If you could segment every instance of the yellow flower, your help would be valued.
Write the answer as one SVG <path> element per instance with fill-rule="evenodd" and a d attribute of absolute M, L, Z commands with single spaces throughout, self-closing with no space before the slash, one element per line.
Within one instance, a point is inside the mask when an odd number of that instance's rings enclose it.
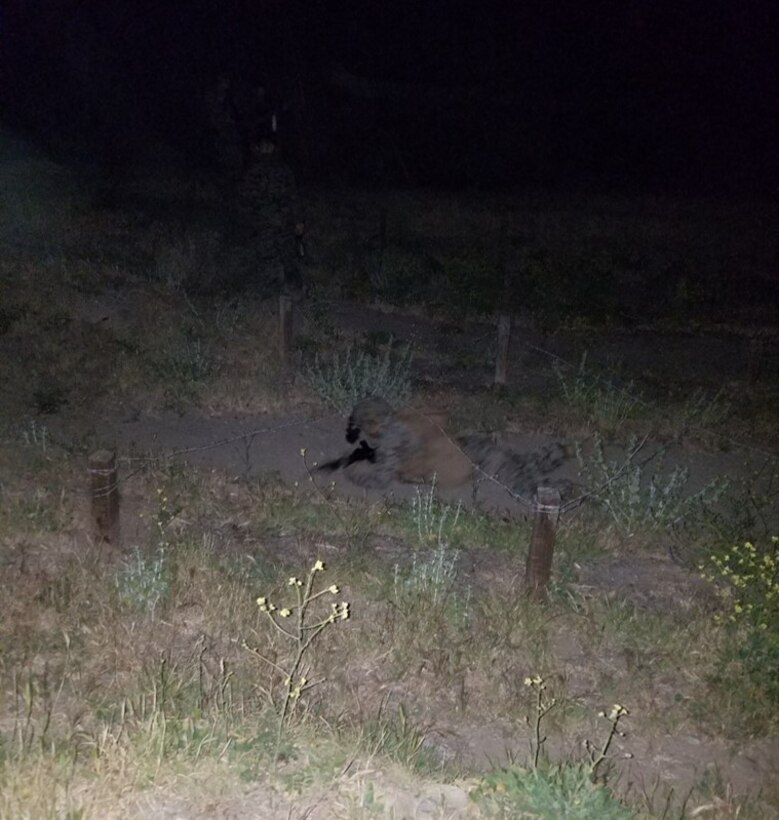
<path fill-rule="evenodd" d="M 291 616 L 292 612 L 292 610 L 288 608 L 284 608 L 279 611 L 279 616 L 283 618 L 287 618 Z"/>
<path fill-rule="evenodd" d="M 293 576 L 289 578 L 288 583 L 289 586 L 295 586 L 299 587 L 302 586 L 302 583 L 297 577 Z"/>
<path fill-rule="evenodd" d="M 312 568 L 312 572 L 324 571 L 325 567 L 323 561 L 319 560 L 317 560 L 313 566 Z"/>
<path fill-rule="evenodd" d="M 307 450 L 305 447 L 300 449 L 300 453 L 301 457 L 305 457 Z"/>
<path fill-rule="evenodd" d="M 331 594 L 335 595 L 339 593 L 339 587 L 334 584 L 330 586 L 328 590 Z"/>

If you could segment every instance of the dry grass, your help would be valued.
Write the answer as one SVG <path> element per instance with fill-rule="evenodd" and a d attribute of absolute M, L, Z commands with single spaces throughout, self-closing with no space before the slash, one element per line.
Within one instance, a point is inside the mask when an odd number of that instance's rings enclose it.
<path fill-rule="evenodd" d="M 194 252 L 181 225 L 94 207 L 93 192 L 30 158 L 12 165 L 12 177 L 54 181 L 31 187 L 19 223 L 3 223 L 13 251 L 0 263 L 0 408 L 0 817 L 87 817 L 257 816 L 365 817 L 413 816 L 472 817 L 466 793 L 488 769 L 526 760 L 533 700 L 524 678 L 541 675 L 557 703 L 546 719 L 546 752 L 557 762 L 581 761 L 584 741 L 597 744 L 605 728 L 597 713 L 619 702 L 632 711 L 614 750 L 608 782 L 643 816 L 677 817 L 685 809 L 710 817 L 768 817 L 778 804 L 771 781 L 777 734 L 776 708 L 746 679 L 724 628 L 712 621 L 716 601 L 702 581 L 668 559 L 668 533 L 642 533 L 628 542 L 603 517 L 583 513 L 563 521 L 558 532 L 554 586 L 547 606 L 530 604 L 521 589 L 530 523 L 466 512 L 441 542 L 434 528 L 423 532 L 410 505 L 347 501 L 282 485 L 174 463 L 120 461 L 123 544 L 117 547 L 93 542 L 83 466 L 97 417 L 115 419 L 173 410 L 216 415 L 303 412 L 320 402 L 278 364 L 274 309 L 247 294 L 205 299 L 186 291 L 187 275 L 209 265 L 209 242 Z M 365 281 L 382 210 L 393 242 L 403 251 L 446 262 L 450 274 L 488 266 L 504 200 L 399 193 L 383 195 L 320 192 L 311 196 L 311 279 L 324 294 Z M 478 363 L 490 356 L 468 339 L 459 353 L 440 350 L 441 370 L 424 381 L 428 400 L 450 407 L 460 429 L 587 432 L 593 408 L 570 408 L 553 393 L 554 377 L 526 354 L 518 389 L 499 396 L 446 381 L 466 354 Z M 291 575 L 302 575 L 320 558 L 353 614 L 341 628 L 324 632 L 305 657 L 318 684 L 300 698 L 277 748 L 278 707 L 285 683 L 246 643 L 283 667 L 289 651 L 254 603 L 259 595 L 282 600 Z M 565 235 L 614 236 L 627 226 L 638 241 L 668 237 L 668 203 L 600 201 L 595 218 L 580 204 L 541 203 L 530 199 L 512 203 L 512 220 L 557 243 Z M 649 409 L 619 433 L 658 427 L 676 433 L 701 410 L 693 387 L 664 415 Z M 311 350 L 345 341 L 325 307 L 306 316 L 302 344 Z M 174 182 L 158 184 L 156 194 L 198 209 L 214 207 L 213 193 Z M 706 405 L 713 428 L 733 431 L 724 402 L 739 399 L 738 385 Z M 713 529 L 689 536 L 691 549 L 710 550 Z M 136 555 L 138 584 L 128 584 L 126 565 Z M 772 404 L 770 381 L 752 406 Z M 775 436 L 775 424 L 764 414 L 765 443 Z"/>
<path fill-rule="evenodd" d="M 428 778 L 450 778 L 465 768 L 476 772 L 500 748 L 469 739 L 471 727 L 486 726 L 521 760 L 526 746 L 530 695 L 522 681 L 529 675 L 542 674 L 559 703 L 547 722 L 550 754 L 566 757 L 585 740 L 603 733 L 596 713 L 616 702 L 630 705 L 629 737 L 619 744 L 620 751 L 660 748 L 673 760 L 677 738 L 773 731 L 769 715 L 712 685 L 722 635 L 711 620 L 709 599 L 677 573 L 663 603 L 650 608 L 575 581 L 561 585 L 549 607 L 534 606 L 521 595 L 522 559 L 517 553 L 529 534 L 467 513 L 448 546 L 461 554 L 439 588 L 415 581 L 415 567 L 430 556 L 418 543 L 413 517 L 404 507 L 355 509 L 271 484 L 227 480 L 217 472 L 152 469 L 129 479 L 122 491 L 139 522 L 128 530 L 142 550 L 154 552 L 163 523 L 170 579 L 163 600 L 153 613 L 135 607 L 117 589 L 117 574 L 128 553 L 92 543 L 73 458 L 54 445 L 43 458 L 18 445 L 5 452 L 16 460 L 14 475 L 4 475 L 1 566 L 3 731 L 3 816 L 51 816 L 80 811 L 82 816 L 135 816 L 187 798 L 189 805 L 224 804 L 230 783 L 241 793 L 300 806 L 287 789 L 326 794 L 327 807 L 355 799 L 345 766 L 382 768 L 392 759 Z M 256 596 L 283 597 L 287 579 L 322 556 L 354 613 L 346 628 L 326 635 L 308 659 L 320 684 L 302 699 L 285 734 L 279 780 L 268 777 L 275 727 L 271 699 L 278 704 L 282 681 L 242 647 L 244 641 L 281 661 L 287 650 L 257 611 Z M 371 552 L 352 553 L 329 505 L 341 506 L 339 514 L 363 515 Z M 558 549 L 561 567 L 573 560 L 592 533 L 579 527 L 567 532 Z M 724 765 L 724 746 L 714 745 L 707 753 Z"/>

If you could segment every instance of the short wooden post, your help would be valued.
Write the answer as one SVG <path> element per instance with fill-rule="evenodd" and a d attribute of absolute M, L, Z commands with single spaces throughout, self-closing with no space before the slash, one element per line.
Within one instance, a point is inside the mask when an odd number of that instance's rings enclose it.
<path fill-rule="evenodd" d="M 105 450 L 100 450 L 92 453 L 88 460 L 88 470 L 90 486 L 91 508 L 94 535 L 98 541 L 118 544 L 120 535 L 119 516 L 119 497 L 115 454 L 111 451 Z"/>
<path fill-rule="evenodd" d="M 495 387 L 502 387 L 506 385 L 507 381 L 508 356 L 511 328 L 511 316 L 507 314 L 501 314 L 498 319 L 497 340 L 497 350 L 496 365 L 494 383 Z"/>
<path fill-rule="evenodd" d="M 287 364 L 292 346 L 294 313 L 294 307 L 292 298 L 287 293 L 281 293 L 279 299 L 279 351 L 282 364 Z"/>
<path fill-rule="evenodd" d="M 556 527 L 560 509 L 561 499 L 559 490 L 550 487 L 540 486 L 536 494 L 534 526 L 526 566 L 525 587 L 528 595 L 538 601 L 546 600 L 547 588 L 551 573 Z"/>

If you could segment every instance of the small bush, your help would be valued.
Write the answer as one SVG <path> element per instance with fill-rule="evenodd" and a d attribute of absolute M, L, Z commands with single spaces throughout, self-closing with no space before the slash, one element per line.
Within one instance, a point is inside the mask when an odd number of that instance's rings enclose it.
<path fill-rule="evenodd" d="M 773 537 L 770 543 L 761 549 L 750 542 L 714 554 L 700 568 L 705 579 L 716 584 L 723 611 L 715 619 L 725 624 L 730 633 L 731 642 L 725 648 L 726 653 L 735 655 L 753 684 L 766 695 L 772 704 L 779 705 L 779 538 Z"/>
<path fill-rule="evenodd" d="M 633 464 L 630 455 L 623 461 L 606 461 L 601 436 L 596 436 L 592 454 L 586 460 L 577 446 L 577 457 L 585 486 L 594 493 L 594 501 L 607 511 L 616 525 L 630 536 L 642 529 L 661 529 L 702 520 L 730 487 L 727 479 L 714 479 L 695 494 L 686 495 L 685 490 L 689 477 L 689 470 L 677 466 L 666 476 L 661 475 L 662 460 L 653 475 L 645 476 L 643 464 Z M 637 439 L 633 436 L 626 447 L 627 454 L 637 454 Z"/>
<path fill-rule="evenodd" d="M 357 350 L 350 344 L 341 356 L 337 351 L 327 360 L 322 361 L 316 353 L 313 363 L 308 363 L 301 368 L 303 378 L 325 401 L 347 414 L 360 399 L 372 396 L 381 396 L 393 406 L 401 406 L 407 403 L 412 395 L 409 372 L 412 359 L 411 346 L 397 348 L 390 342 L 385 348 L 383 353 L 374 355 L 362 350 Z"/>
<path fill-rule="evenodd" d="M 128 608 L 153 614 L 159 603 L 169 597 L 170 589 L 168 563 L 165 549 L 161 545 L 153 557 L 145 557 L 139 547 L 134 548 L 132 558 L 125 562 L 117 573 L 115 581 L 120 600 Z"/>
<path fill-rule="evenodd" d="M 416 496 L 412 501 L 412 515 L 416 528 L 420 548 L 426 550 L 425 558 L 414 552 L 411 565 L 405 572 L 395 564 L 393 589 L 396 606 L 401 610 L 408 611 L 421 603 L 428 615 L 439 610 L 452 616 L 454 620 L 466 622 L 470 616 L 471 591 L 469 586 L 464 595 L 460 595 L 455 585 L 457 579 L 460 550 L 451 548 L 451 540 L 457 530 L 462 508 L 460 502 L 454 508 L 438 501 L 434 484 L 424 493 L 417 488 Z"/>
<path fill-rule="evenodd" d="M 123 564 L 116 574 L 115 581 L 120 601 L 129 608 L 153 614 L 159 604 L 169 597 L 171 588 L 171 574 L 168 557 L 170 546 L 167 529 L 173 517 L 168 505 L 168 497 L 162 489 L 157 489 L 158 509 L 154 521 L 153 545 L 146 556 L 138 545 L 134 548 L 132 557 Z"/>

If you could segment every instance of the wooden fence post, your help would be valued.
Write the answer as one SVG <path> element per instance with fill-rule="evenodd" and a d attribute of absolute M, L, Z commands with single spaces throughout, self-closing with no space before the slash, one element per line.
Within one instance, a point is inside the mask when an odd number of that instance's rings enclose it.
<path fill-rule="evenodd" d="M 533 531 L 526 566 L 525 587 L 528 595 L 538 601 L 546 600 L 547 588 L 551 573 L 556 528 L 561 502 L 560 492 L 552 487 L 540 486 L 537 491 L 534 509 L 535 513 Z"/>
<path fill-rule="evenodd" d="M 502 207 L 497 241 L 498 245 L 497 254 L 497 274 L 500 280 L 502 288 L 501 306 L 505 309 L 513 304 L 513 297 L 509 267 L 507 263 L 508 243 L 508 211 Z M 511 328 L 511 313 L 500 313 L 498 318 L 497 335 L 497 350 L 494 382 L 493 386 L 498 389 L 505 387 L 507 382 L 508 357 Z"/>
<path fill-rule="evenodd" d="M 287 364 L 292 345 L 293 333 L 294 311 L 293 299 L 285 293 L 281 293 L 279 299 L 279 351 L 282 364 Z"/>
<path fill-rule="evenodd" d="M 498 319 L 497 340 L 497 350 L 496 365 L 494 383 L 495 387 L 502 387 L 506 385 L 507 381 L 507 376 L 508 358 L 511 327 L 511 316 L 507 314 L 500 314 Z"/>
<path fill-rule="evenodd" d="M 91 509 L 94 535 L 98 541 L 118 545 L 120 537 L 119 497 L 115 454 L 111 451 L 105 450 L 97 450 L 90 455 L 88 461 L 88 470 L 90 487 Z"/>

